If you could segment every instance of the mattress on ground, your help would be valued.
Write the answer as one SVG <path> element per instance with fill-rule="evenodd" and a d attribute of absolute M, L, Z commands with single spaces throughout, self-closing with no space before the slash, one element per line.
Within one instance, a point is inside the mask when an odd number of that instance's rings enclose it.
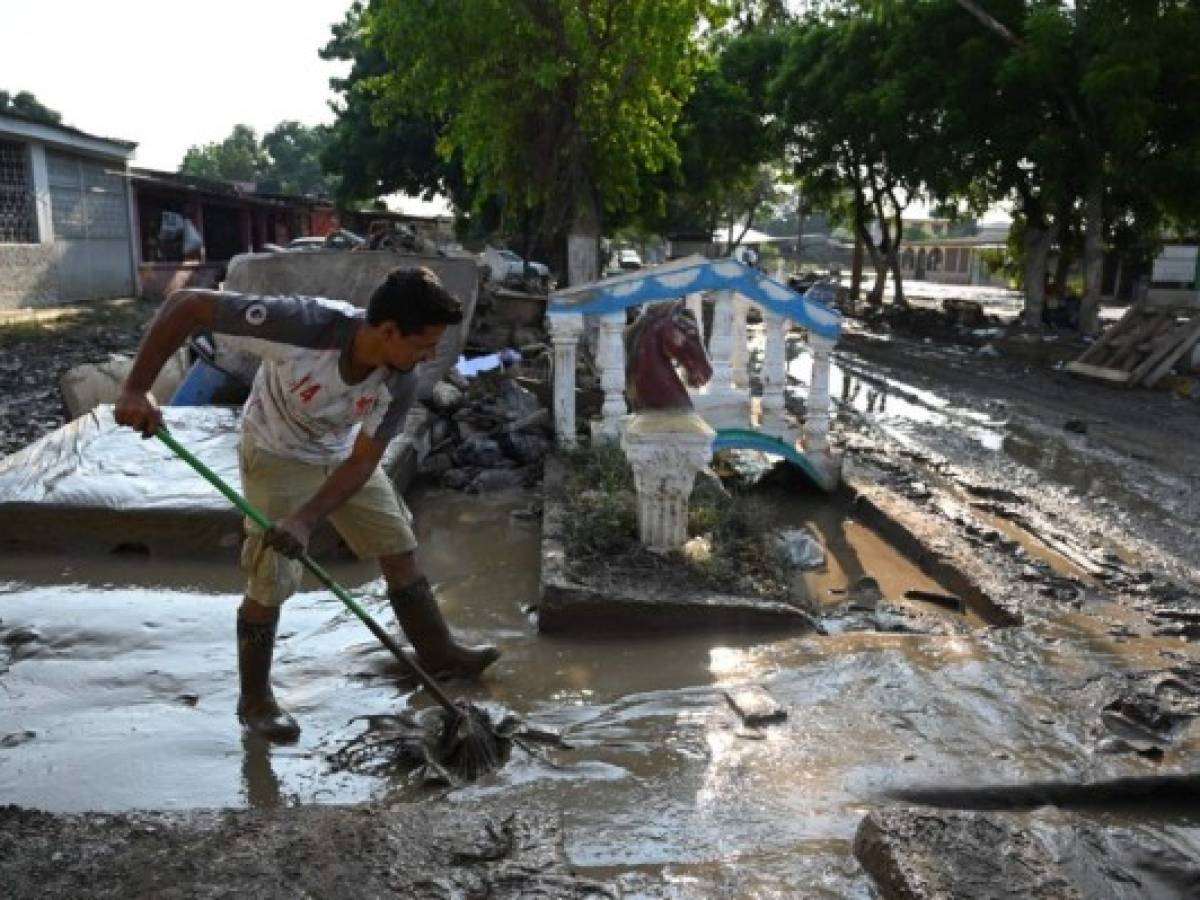
<path fill-rule="evenodd" d="M 242 516 L 221 494 L 159 440 L 143 440 L 139 434 L 114 422 L 111 406 L 102 406 L 60 428 L 20 451 L 0 460 L 0 551 L 41 550 L 52 552 L 100 552 L 127 551 L 169 555 L 204 555 L 234 551 L 242 540 Z M 231 486 L 240 491 L 237 452 L 240 412 L 229 407 L 164 407 L 164 421 L 178 441 Z M 390 444 L 383 465 L 396 483 L 405 486 L 428 447 L 428 417 L 419 406 L 410 412 L 404 432 Z M 329 527 L 315 533 L 312 548 L 315 555 L 326 555 L 337 550 L 337 541 Z"/>

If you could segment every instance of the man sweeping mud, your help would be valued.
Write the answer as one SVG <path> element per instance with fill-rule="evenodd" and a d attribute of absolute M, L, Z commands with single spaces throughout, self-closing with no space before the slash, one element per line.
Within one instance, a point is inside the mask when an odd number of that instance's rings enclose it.
<path fill-rule="evenodd" d="M 397 619 L 425 667 L 439 674 L 475 676 L 500 656 L 493 646 L 466 647 L 453 640 L 428 583 L 417 566 L 409 513 L 378 464 L 388 443 L 402 427 L 417 388 L 416 364 L 432 359 L 445 330 L 462 321 L 462 306 L 427 268 L 393 270 L 374 292 L 365 311 L 344 303 L 311 297 L 269 297 L 203 290 L 179 290 L 165 303 L 147 331 L 115 409 L 116 421 L 152 437 L 163 420 L 149 389 L 166 361 L 195 330 L 209 331 L 262 359 L 244 411 L 239 455 L 243 492 L 275 525 L 265 533 L 248 520 L 241 561 L 248 572 L 246 594 L 237 616 L 237 637 L 240 690 L 238 717 L 245 726 L 273 740 L 295 740 L 300 726 L 274 699 L 269 677 L 274 641 L 282 603 L 299 585 L 303 569 L 298 561 L 315 526 L 326 517 L 359 558 L 378 558 Z"/>

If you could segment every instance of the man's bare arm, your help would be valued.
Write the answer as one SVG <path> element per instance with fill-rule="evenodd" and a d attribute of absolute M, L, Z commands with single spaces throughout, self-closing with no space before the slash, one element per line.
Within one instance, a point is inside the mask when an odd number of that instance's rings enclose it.
<path fill-rule="evenodd" d="M 143 338 L 114 410 L 116 421 L 142 432 L 144 437 L 152 437 L 162 423 L 162 415 L 149 390 L 166 362 L 183 344 L 194 331 L 212 325 L 216 318 L 217 292 L 197 289 L 184 289 L 173 293 L 159 310 Z"/>

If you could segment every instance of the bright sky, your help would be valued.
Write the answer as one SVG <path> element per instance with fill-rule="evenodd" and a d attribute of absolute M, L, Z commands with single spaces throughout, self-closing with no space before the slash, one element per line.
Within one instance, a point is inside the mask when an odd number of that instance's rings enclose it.
<path fill-rule="evenodd" d="M 189 146 L 222 140 L 238 122 L 252 126 L 260 135 L 283 120 L 296 120 L 308 125 L 331 122 L 329 77 L 342 74 L 346 66 L 322 61 L 316 53 L 329 40 L 331 24 L 341 20 L 351 0 L 192 0 L 186 3 L 144 0 L 0 0 L 0 90 L 33 92 L 43 104 L 62 113 L 64 123 L 97 135 L 138 142 L 135 165 L 175 171 Z"/>

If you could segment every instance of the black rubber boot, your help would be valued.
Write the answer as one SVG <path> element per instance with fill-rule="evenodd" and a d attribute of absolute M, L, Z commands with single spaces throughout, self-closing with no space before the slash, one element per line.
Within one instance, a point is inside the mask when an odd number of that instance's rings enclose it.
<path fill-rule="evenodd" d="M 285 742 L 296 741 L 301 729 L 293 718 L 276 704 L 270 684 L 270 674 L 277 623 L 254 623 L 247 621 L 239 614 L 237 622 L 237 636 L 240 689 L 237 711 L 239 721 L 252 731 L 272 741 Z"/>
<path fill-rule="evenodd" d="M 390 600 L 398 622 L 415 649 L 421 665 L 437 676 L 476 676 L 500 657 L 500 651 L 492 645 L 468 646 L 457 643 L 453 638 L 437 604 L 428 580 L 423 577 L 403 588 L 390 592 Z"/>

